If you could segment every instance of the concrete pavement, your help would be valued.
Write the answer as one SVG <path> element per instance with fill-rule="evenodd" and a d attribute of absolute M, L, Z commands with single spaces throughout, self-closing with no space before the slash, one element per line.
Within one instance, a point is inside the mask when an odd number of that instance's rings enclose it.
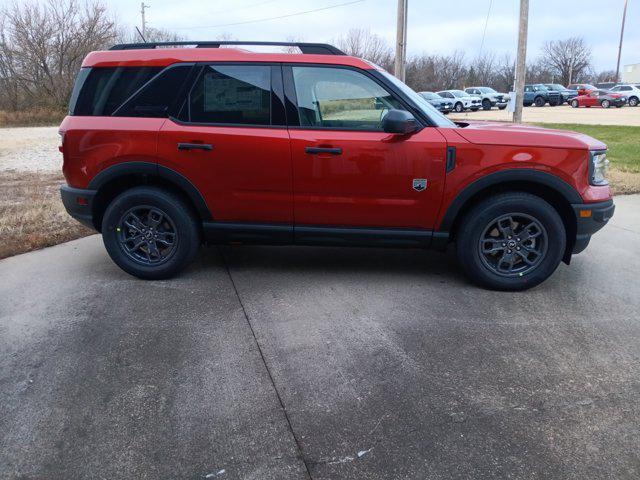
<path fill-rule="evenodd" d="M 234 247 L 204 249 L 199 262 L 176 280 L 144 283 L 123 273 L 110 262 L 97 236 L 0 261 L 0 478 L 139 478 L 320 479 L 637 478 L 640 474 L 640 260 L 640 196 L 618 197 L 616 217 L 569 266 L 562 265 L 550 280 L 530 292 L 518 293 L 489 292 L 470 285 L 460 274 L 452 255 L 418 251 L 322 248 Z"/>

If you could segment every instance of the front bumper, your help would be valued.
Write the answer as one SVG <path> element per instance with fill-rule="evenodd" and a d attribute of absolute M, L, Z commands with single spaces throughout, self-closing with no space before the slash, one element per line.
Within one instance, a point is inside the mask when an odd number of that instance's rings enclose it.
<path fill-rule="evenodd" d="M 605 226 L 614 214 L 615 206 L 612 199 L 604 202 L 579 204 L 572 205 L 576 218 L 576 238 L 572 253 L 575 254 L 582 252 L 588 245 L 592 235 Z"/>
<path fill-rule="evenodd" d="M 90 228 L 95 229 L 92 209 L 95 196 L 97 191 L 93 190 L 81 189 L 71 187 L 67 185 L 63 185 L 60 189 L 62 202 L 68 214 L 84 225 Z"/>

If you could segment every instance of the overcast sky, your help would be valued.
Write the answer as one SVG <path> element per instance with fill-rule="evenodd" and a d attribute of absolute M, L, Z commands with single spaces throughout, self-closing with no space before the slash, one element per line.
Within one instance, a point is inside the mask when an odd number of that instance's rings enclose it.
<path fill-rule="evenodd" d="M 305 41 L 329 41 L 354 27 L 365 28 L 384 37 L 392 44 L 395 40 L 396 0 L 177 0 L 145 0 L 151 7 L 146 11 L 148 26 L 174 30 L 189 39 L 214 39 L 225 33 L 242 40 L 284 40 L 292 36 Z M 451 53 L 456 50 L 463 51 L 468 58 L 474 57 L 480 52 L 487 13 L 491 4 L 483 50 L 501 55 L 505 52 L 515 54 L 519 0 L 409 0 L 408 43 L 409 54 L 428 53 Z M 623 4 L 625 0 L 530 0 L 529 46 L 528 59 L 536 58 L 544 41 L 582 35 L 593 48 L 593 61 L 598 70 L 615 69 Z M 629 0 L 622 59 L 622 64 L 640 63 L 640 0 Z M 140 23 L 140 0 L 108 0 L 107 4 L 121 22 L 132 25 Z M 259 20 L 290 14 L 285 18 L 234 25 L 229 24 Z M 351 4 L 300 15 L 293 15 L 301 12 L 344 4 Z M 10 0 L 0 0 L 0 4 L 6 4 Z"/>

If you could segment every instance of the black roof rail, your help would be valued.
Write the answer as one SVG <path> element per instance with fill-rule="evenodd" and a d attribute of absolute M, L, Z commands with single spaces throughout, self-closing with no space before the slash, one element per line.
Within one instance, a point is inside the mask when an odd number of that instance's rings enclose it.
<path fill-rule="evenodd" d="M 198 48 L 218 48 L 224 45 L 245 45 L 268 46 L 290 46 L 299 48 L 303 54 L 342 55 L 347 55 L 339 49 L 329 44 L 317 43 L 293 42 L 252 41 L 175 41 L 173 42 L 161 42 L 133 43 L 119 44 L 112 46 L 109 50 L 153 49 L 160 47 L 172 47 L 194 45 Z"/>

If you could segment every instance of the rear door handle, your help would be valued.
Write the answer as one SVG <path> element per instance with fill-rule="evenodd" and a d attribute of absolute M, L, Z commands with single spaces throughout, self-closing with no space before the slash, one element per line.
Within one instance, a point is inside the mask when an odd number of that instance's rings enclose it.
<path fill-rule="evenodd" d="M 342 148 L 319 147 L 306 147 L 304 151 L 308 154 L 322 154 L 341 155 L 342 153 Z"/>
<path fill-rule="evenodd" d="M 178 150 L 193 150 L 197 149 L 202 150 L 209 151 L 213 150 L 213 145 L 209 144 L 193 143 L 178 143 Z"/>

